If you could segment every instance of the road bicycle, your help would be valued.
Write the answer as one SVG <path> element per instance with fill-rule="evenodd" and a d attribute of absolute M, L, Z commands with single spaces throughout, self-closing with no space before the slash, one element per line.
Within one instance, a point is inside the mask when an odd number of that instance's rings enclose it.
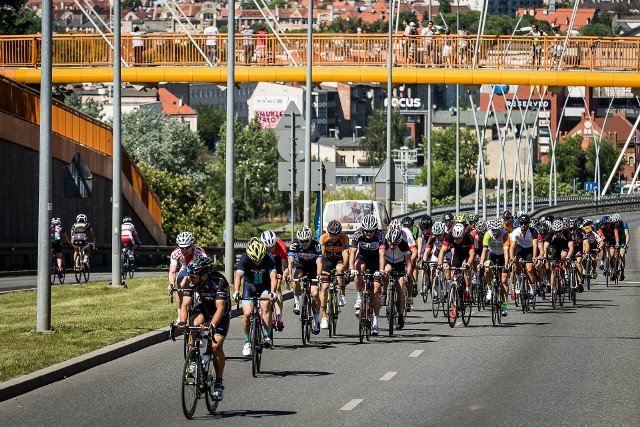
<path fill-rule="evenodd" d="M 496 265 L 492 265 L 484 267 L 493 270 L 492 274 L 491 289 L 492 289 L 490 301 L 491 315 L 493 327 L 501 323 L 502 317 L 502 301 L 506 300 L 507 296 L 504 292 L 503 285 L 501 279 L 502 272 L 504 267 Z"/>
<path fill-rule="evenodd" d="M 363 286 L 362 297 L 360 307 L 356 314 L 358 317 L 359 342 L 363 343 L 365 339 L 368 341 L 370 340 L 373 317 L 372 297 L 373 287 L 373 274 L 368 271 L 364 273 L 360 273 L 363 277 Z"/>
<path fill-rule="evenodd" d="M 128 275 L 128 278 L 133 278 L 135 270 L 135 256 L 133 251 L 129 247 L 125 246 L 122 250 L 121 260 L 121 273 L 122 279 L 126 279 Z"/>
<path fill-rule="evenodd" d="M 606 287 L 608 287 L 610 282 L 616 285 L 618 284 L 620 269 L 620 254 L 618 246 L 615 249 L 614 261 L 614 265 L 612 268 L 611 265 L 610 248 L 614 246 L 611 245 L 605 245 L 605 252 L 604 269 L 603 274 L 605 278 Z"/>
<path fill-rule="evenodd" d="M 318 279 L 314 279 L 307 277 L 300 279 L 293 279 L 294 282 L 302 282 L 302 288 L 300 298 L 300 310 L 301 332 L 303 345 L 306 345 L 310 340 L 312 327 L 314 318 L 312 306 L 312 302 L 310 290 L 311 283 L 318 283 Z"/>
<path fill-rule="evenodd" d="M 84 256 L 83 249 L 81 248 L 77 255 L 80 258 L 79 263 L 79 267 L 74 266 L 74 271 L 75 275 L 76 283 L 80 283 L 82 279 L 86 284 L 89 280 L 90 276 L 90 264 L 89 259 L 84 260 Z"/>
<path fill-rule="evenodd" d="M 554 283 L 551 287 L 551 299 L 552 307 L 555 308 L 558 304 L 561 308 L 564 304 L 564 297 L 566 284 L 567 280 L 565 274 L 565 267 L 564 269 L 565 261 L 563 260 L 557 260 L 553 259 L 555 260 L 551 260 L 551 266 L 552 274 L 555 278 Z"/>
<path fill-rule="evenodd" d="M 427 303 L 429 294 L 432 292 L 432 286 L 433 288 L 431 277 L 432 273 L 432 269 L 437 266 L 437 262 L 431 262 L 433 261 L 425 262 L 423 260 L 422 267 L 421 282 L 420 289 L 420 293 L 425 304 Z"/>
<path fill-rule="evenodd" d="M 191 342 L 181 375 L 181 392 L 183 413 L 187 419 L 191 419 L 195 412 L 198 400 L 204 396 L 209 413 L 214 414 L 218 406 L 219 401 L 214 399 L 215 368 L 213 362 L 211 343 L 216 342 L 212 332 L 210 323 L 197 326 L 186 326 L 184 335 L 190 337 Z M 170 338 L 175 342 L 177 326 L 172 322 L 170 326 Z"/>
<path fill-rule="evenodd" d="M 432 313 L 434 318 L 438 317 L 439 310 L 442 309 L 443 314 L 447 317 L 449 313 L 446 308 L 447 289 L 448 284 L 442 269 L 436 269 L 433 280 L 431 292 L 432 296 Z M 434 262 L 429 264 L 438 265 Z"/>
<path fill-rule="evenodd" d="M 64 256 L 61 257 L 62 262 L 62 266 L 59 268 L 57 264 L 57 258 L 55 253 L 52 249 L 51 273 L 51 278 L 50 285 L 54 284 L 57 279 L 60 284 L 65 284 L 66 272 L 64 260 Z"/>
<path fill-rule="evenodd" d="M 467 268 L 461 267 L 449 267 L 453 275 L 451 282 L 451 288 L 447 300 L 447 312 L 450 314 L 454 307 L 456 308 L 456 317 L 447 316 L 448 323 L 451 328 L 455 327 L 458 317 L 461 317 L 463 322 L 464 326 L 469 326 L 473 302 L 470 295 L 465 299 L 466 285 L 464 274 L 467 270 Z"/>
<path fill-rule="evenodd" d="M 336 336 L 337 323 L 341 309 L 339 303 L 339 287 L 337 279 L 339 277 L 347 277 L 344 273 L 337 274 L 334 269 L 330 273 L 330 283 L 327 292 L 327 308 L 326 308 L 328 319 L 328 325 L 329 337 Z"/>
<path fill-rule="evenodd" d="M 405 271 L 392 271 L 388 273 L 390 279 L 387 292 L 386 316 L 388 321 L 389 329 L 389 336 L 393 336 L 394 328 L 394 324 L 397 324 L 399 311 L 396 305 L 398 300 L 397 293 L 398 292 L 396 286 L 401 278 L 405 278 L 405 284 L 407 279 Z"/>
<path fill-rule="evenodd" d="M 252 374 L 255 378 L 259 372 L 260 373 L 262 357 L 262 352 L 265 347 L 264 342 L 265 335 L 262 309 L 260 305 L 260 301 L 269 301 L 270 309 L 273 314 L 273 302 L 271 298 L 259 297 L 255 296 L 251 298 L 253 305 L 253 309 L 250 318 L 250 338 L 252 367 Z M 271 326 L 269 337 L 272 341 L 271 348 L 273 345 L 273 323 Z"/>
<path fill-rule="evenodd" d="M 531 309 L 535 307 L 535 296 L 536 292 L 535 285 L 530 283 L 526 269 L 526 264 L 532 264 L 532 261 L 512 261 L 512 264 L 519 264 L 521 272 L 514 277 L 515 303 L 516 307 L 521 306 L 522 312 L 524 314 Z"/>

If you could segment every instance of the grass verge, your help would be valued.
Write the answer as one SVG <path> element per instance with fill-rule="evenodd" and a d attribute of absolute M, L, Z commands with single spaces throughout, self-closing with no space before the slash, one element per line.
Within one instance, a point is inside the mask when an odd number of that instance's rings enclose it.
<path fill-rule="evenodd" d="M 52 288 L 51 322 L 56 334 L 41 334 L 32 332 L 36 323 L 36 290 L 0 294 L 0 340 L 2 347 L 0 354 L 0 382 L 35 371 L 141 334 L 167 326 L 176 316 L 176 304 L 169 304 L 166 288 L 166 277 L 158 278 L 128 279 L 126 289 L 108 288 L 106 281 L 77 286 L 57 286 Z"/>

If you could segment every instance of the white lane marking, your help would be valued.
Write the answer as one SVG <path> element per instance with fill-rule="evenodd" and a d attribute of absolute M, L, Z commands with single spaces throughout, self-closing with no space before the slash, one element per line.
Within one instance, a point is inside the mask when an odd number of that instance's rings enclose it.
<path fill-rule="evenodd" d="M 345 411 L 350 411 L 353 409 L 363 401 L 363 399 L 352 399 L 352 400 L 342 407 L 340 410 Z"/>
<path fill-rule="evenodd" d="M 429 338 L 429 341 L 434 342 L 438 342 L 441 338 L 440 336 L 434 336 Z"/>
<path fill-rule="evenodd" d="M 383 381 L 387 381 L 393 378 L 398 372 L 394 372 L 390 371 L 383 376 L 378 380 Z"/>
<path fill-rule="evenodd" d="M 424 351 L 425 350 L 414 350 L 408 357 L 412 358 L 416 358 L 421 355 Z"/>

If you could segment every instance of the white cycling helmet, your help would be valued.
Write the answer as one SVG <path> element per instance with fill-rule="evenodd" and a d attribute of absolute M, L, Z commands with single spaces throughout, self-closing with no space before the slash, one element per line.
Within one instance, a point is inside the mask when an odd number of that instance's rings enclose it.
<path fill-rule="evenodd" d="M 55 225 L 60 225 L 61 223 L 61 222 L 60 218 L 55 217 L 51 219 L 51 223 Z"/>
<path fill-rule="evenodd" d="M 500 219 L 495 219 L 495 218 L 488 221 L 488 228 L 492 231 L 498 231 L 502 229 L 502 224 Z"/>
<path fill-rule="evenodd" d="M 399 229 L 393 228 L 395 229 L 390 229 L 386 237 L 389 242 L 389 243 L 396 244 L 400 243 L 402 240 L 402 231 Z"/>
<path fill-rule="evenodd" d="M 265 230 L 260 236 L 260 240 L 269 248 L 270 248 L 276 245 L 276 239 L 277 239 L 276 235 L 273 231 L 269 230 Z"/>
<path fill-rule="evenodd" d="M 440 235 L 444 233 L 445 233 L 445 224 L 439 220 L 432 225 L 432 233 L 435 235 Z"/>
<path fill-rule="evenodd" d="M 551 226 L 552 231 L 557 232 L 562 231 L 564 227 L 563 222 L 562 220 L 554 220 Z"/>
<path fill-rule="evenodd" d="M 303 227 L 297 230 L 297 239 L 300 241 L 310 241 L 312 236 L 311 228 L 307 227 Z"/>
<path fill-rule="evenodd" d="M 184 248 L 191 246 L 194 243 L 195 239 L 192 233 L 187 231 L 183 232 L 182 232 L 177 236 L 176 243 L 179 247 Z"/>
<path fill-rule="evenodd" d="M 456 238 L 462 238 L 464 234 L 465 228 L 465 226 L 461 223 L 455 223 L 453 227 L 451 232 L 453 237 Z"/>
<path fill-rule="evenodd" d="M 402 227 L 401 221 L 398 219 L 394 219 L 390 222 L 389 227 L 390 230 L 395 229 L 401 229 Z"/>
<path fill-rule="evenodd" d="M 76 222 L 86 222 L 87 220 L 87 216 L 84 214 L 78 214 L 76 218 Z"/>
<path fill-rule="evenodd" d="M 363 219 L 361 224 L 363 229 L 366 231 L 373 231 L 377 229 L 378 227 L 378 222 L 376 218 L 373 214 L 367 214 Z"/>
<path fill-rule="evenodd" d="M 476 231 L 480 234 L 484 233 L 487 231 L 488 227 L 487 222 L 481 220 L 476 223 Z"/>

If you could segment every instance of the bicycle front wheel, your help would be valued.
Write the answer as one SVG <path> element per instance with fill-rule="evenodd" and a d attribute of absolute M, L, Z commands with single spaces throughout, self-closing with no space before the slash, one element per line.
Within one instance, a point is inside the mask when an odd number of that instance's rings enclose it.
<path fill-rule="evenodd" d="M 213 395 L 214 391 L 213 386 L 215 378 L 215 370 L 213 362 L 213 355 L 209 358 L 209 363 L 208 367 L 205 387 L 206 387 L 205 399 L 207 408 L 210 414 L 214 414 L 217 409 L 219 402 L 213 399 Z"/>
<path fill-rule="evenodd" d="M 190 351 L 184 363 L 184 368 L 182 372 L 182 406 L 184 414 L 187 419 L 191 419 L 195 411 L 197 405 L 197 401 L 199 397 L 199 385 L 201 381 L 201 369 L 200 358 L 197 349 L 193 347 Z"/>
<path fill-rule="evenodd" d="M 440 301 L 442 297 L 442 289 L 440 285 L 441 284 L 440 280 L 437 276 L 432 284 L 432 292 L 431 290 L 432 298 L 432 313 L 434 318 L 437 318 L 439 312 L 440 306 Z"/>
<path fill-rule="evenodd" d="M 60 284 L 64 284 L 65 283 L 66 275 L 66 271 L 64 261 L 63 259 L 62 265 L 60 269 L 60 276 L 58 276 L 58 280 Z"/>
<path fill-rule="evenodd" d="M 87 262 L 83 267 L 82 272 L 83 278 L 85 283 L 87 283 L 89 281 L 90 275 L 90 264 Z"/>
<path fill-rule="evenodd" d="M 389 291 L 388 312 L 389 334 L 390 337 L 393 336 L 395 318 L 397 309 L 396 306 L 396 295 L 395 282 L 390 283 Z"/>
<path fill-rule="evenodd" d="M 431 289 L 429 269 L 424 269 L 423 272 L 422 276 L 421 291 L 423 302 L 426 304 L 428 300 L 428 294 Z"/>
<path fill-rule="evenodd" d="M 327 309 L 328 323 L 328 330 L 330 339 L 333 335 L 333 325 L 335 316 L 334 303 L 336 298 L 334 290 L 330 289 L 328 293 Z"/>
<path fill-rule="evenodd" d="M 455 304 L 453 300 L 458 291 L 457 286 L 455 286 L 455 285 L 451 287 L 447 300 L 447 314 L 448 312 L 447 319 L 448 323 L 451 328 L 455 327 L 456 322 L 457 320 L 457 316 L 453 317 L 451 315 L 451 311 L 455 308 Z"/>
<path fill-rule="evenodd" d="M 308 317 L 306 301 L 306 294 L 302 293 L 300 297 L 300 311 L 301 329 L 302 341 L 303 345 L 306 345 L 307 341 L 306 329 L 308 321 L 307 317 Z"/>
<path fill-rule="evenodd" d="M 499 292 L 494 286 L 494 292 L 491 296 L 491 314 L 492 322 L 493 326 L 496 326 L 498 322 L 498 318 L 501 308 L 499 305 L 499 298 L 495 295 L 500 293 Z"/>
<path fill-rule="evenodd" d="M 80 283 L 82 279 L 82 269 L 74 269 L 76 283 Z"/>

